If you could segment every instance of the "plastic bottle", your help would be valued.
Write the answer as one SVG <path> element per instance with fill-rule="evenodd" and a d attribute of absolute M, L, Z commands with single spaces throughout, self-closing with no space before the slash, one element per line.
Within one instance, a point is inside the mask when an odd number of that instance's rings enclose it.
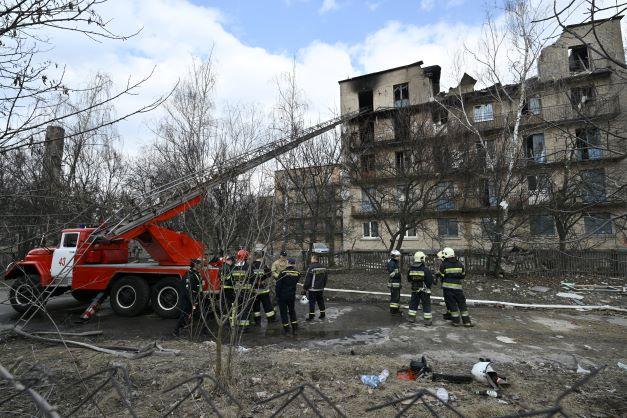
<path fill-rule="evenodd" d="M 485 390 L 483 391 L 478 391 L 477 394 L 479 395 L 496 398 L 501 398 L 501 393 L 495 390 Z"/>
<path fill-rule="evenodd" d="M 369 387 L 374 389 L 378 387 L 380 385 L 380 381 L 379 376 L 373 375 L 362 375 L 360 376 L 362 383 L 363 383 Z"/>
<path fill-rule="evenodd" d="M 386 381 L 389 375 L 389 373 L 388 369 L 384 369 L 378 376 L 380 383 L 382 383 Z"/>

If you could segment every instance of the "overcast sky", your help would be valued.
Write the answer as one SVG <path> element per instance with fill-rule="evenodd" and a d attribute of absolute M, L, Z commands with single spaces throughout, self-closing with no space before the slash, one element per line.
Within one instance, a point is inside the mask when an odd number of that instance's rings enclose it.
<path fill-rule="evenodd" d="M 131 110 L 169 90 L 185 72 L 192 56 L 206 57 L 212 50 L 217 72 L 216 99 L 219 109 L 226 103 L 255 104 L 269 109 L 277 98 L 272 79 L 279 73 L 290 70 L 292 57 L 297 61 L 297 81 L 308 97 L 313 118 L 324 118 L 339 110 L 339 89 L 337 80 L 422 60 L 425 65 L 442 65 L 443 89 L 454 83 L 451 65 L 454 56 L 464 43 L 471 44 L 480 37 L 480 28 L 486 12 L 486 2 L 479 0 L 222 0 L 110 0 L 102 14 L 111 21 L 112 30 L 118 33 L 129 33 L 142 28 L 138 35 L 126 41 L 103 41 L 99 43 L 72 33 L 55 34 L 51 41 L 55 48 L 50 53 L 55 61 L 67 66 L 67 80 L 74 85 L 84 81 L 97 71 L 106 71 L 120 86 L 130 77 L 134 79 L 147 75 L 154 67 L 156 72 L 139 94 L 118 103 L 118 115 Z M 158 114 L 140 116 L 119 126 L 126 151 L 136 153 L 142 145 L 153 140 L 149 127 Z M 493 12 L 500 15 L 499 2 Z"/>

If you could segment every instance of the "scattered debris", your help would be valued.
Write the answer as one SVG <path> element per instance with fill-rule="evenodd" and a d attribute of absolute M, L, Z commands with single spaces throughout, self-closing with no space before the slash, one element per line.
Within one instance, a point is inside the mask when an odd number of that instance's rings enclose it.
<path fill-rule="evenodd" d="M 501 342 L 508 344 L 516 344 L 515 340 L 509 337 L 503 336 L 497 336 L 496 339 Z"/>
<path fill-rule="evenodd" d="M 360 378 L 363 383 L 373 389 L 377 388 L 380 384 L 384 383 L 389 375 L 388 369 L 384 369 L 379 375 L 361 375 Z"/>
<path fill-rule="evenodd" d="M 449 400 L 449 394 L 447 390 L 441 387 L 436 389 L 436 397 L 442 402 L 446 404 Z"/>
<path fill-rule="evenodd" d="M 585 285 L 577 284 L 570 282 L 562 281 L 560 285 L 567 290 L 576 291 L 602 292 L 627 293 L 627 286 L 615 286 L 604 284 L 595 284 Z"/>
<path fill-rule="evenodd" d="M 469 375 L 454 375 L 450 374 L 432 373 L 432 381 L 436 382 L 438 381 L 442 381 L 450 383 L 461 384 L 471 383 L 473 381 L 473 377 Z"/>
<path fill-rule="evenodd" d="M 418 376 L 417 375 L 412 369 L 402 369 L 397 371 L 396 375 L 397 379 L 402 380 L 416 380 Z"/>
<path fill-rule="evenodd" d="M 567 298 L 577 300 L 582 300 L 584 297 L 581 295 L 574 293 L 564 292 L 560 292 L 556 294 L 556 296 L 564 298 Z"/>
<path fill-rule="evenodd" d="M 584 369 L 586 368 L 581 367 L 581 365 L 577 364 L 577 368 L 576 372 L 579 374 L 590 374 L 590 370 Z"/>
<path fill-rule="evenodd" d="M 239 345 L 241 346 L 237 346 L 236 351 L 239 353 L 243 353 L 248 352 L 252 349 Z"/>
<path fill-rule="evenodd" d="M 624 370 L 627 370 L 627 364 L 621 363 L 623 362 L 619 362 L 618 361 L 617 366 L 620 368 Z"/>
<path fill-rule="evenodd" d="M 545 293 L 549 291 L 550 289 L 550 288 L 543 286 L 535 286 L 531 288 L 528 290 L 535 292 L 541 293 Z"/>
<path fill-rule="evenodd" d="M 479 362 L 474 365 L 471 372 L 473 377 L 477 382 L 485 384 L 490 386 L 494 389 L 499 389 L 501 385 L 507 384 L 507 380 L 504 376 L 499 376 L 497 372 L 493 369 L 492 364 L 489 359 L 485 359 L 481 358 Z"/>
<path fill-rule="evenodd" d="M 500 398 L 501 396 L 500 392 L 496 391 L 498 390 L 493 390 L 487 389 L 489 390 L 477 391 L 476 394 L 478 395 L 495 398 Z"/>
<path fill-rule="evenodd" d="M 422 374 L 431 372 L 432 370 L 428 365 L 426 359 L 426 358 L 423 354 L 420 361 L 416 360 L 411 360 L 410 363 L 410 369 L 416 373 L 419 378 Z"/>

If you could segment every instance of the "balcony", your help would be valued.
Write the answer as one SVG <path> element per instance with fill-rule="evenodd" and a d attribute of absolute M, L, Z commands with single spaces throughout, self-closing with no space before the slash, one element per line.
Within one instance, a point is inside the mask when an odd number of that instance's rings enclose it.
<path fill-rule="evenodd" d="M 531 156 L 524 156 L 519 159 L 517 163 L 521 167 L 568 162 L 578 162 L 618 160 L 625 157 L 625 149 L 619 145 L 612 142 L 595 146 L 590 146 L 579 148 L 564 149 L 562 148 L 548 148 L 536 153 Z"/>
<path fill-rule="evenodd" d="M 619 96 L 612 96 L 610 97 L 597 97 L 579 105 L 574 108 L 571 103 L 560 105 L 541 108 L 538 113 L 528 113 L 523 115 L 521 121 L 521 126 L 528 126 L 559 122 L 573 121 L 583 119 L 593 119 L 605 116 L 610 116 L 617 115 L 620 111 Z M 475 127 L 481 131 L 486 131 L 508 127 L 512 127 L 515 122 L 515 112 L 511 112 L 503 114 L 496 115 L 490 120 L 485 120 L 474 122 Z"/>

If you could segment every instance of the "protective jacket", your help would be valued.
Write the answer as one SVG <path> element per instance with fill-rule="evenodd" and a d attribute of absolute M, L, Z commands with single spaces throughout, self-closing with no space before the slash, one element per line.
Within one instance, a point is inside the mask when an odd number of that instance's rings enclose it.
<path fill-rule="evenodd" d="M 276 295 L 278 299 L 285 299 L 294 298 L 295 296 L 297 284 L 300 278 L 300 272 L 292 266 L 289 266 L 280 273 L 276 283 Z"/>
<path fill-rule="evenodd" d="M 321 264 L 316 262 L 309 265 L 306 274 L 305 281 L 303 287 L 305 291 L 323 291 L 326 285 L 328 276 L 327 269 Z"/>
<path fill-rule="evenodd" d="M 229 289 L 233 290 L 234 289 L 234 285 L 233 280 L 231 273 L 235 266 L 224 263 L 220 271 L 220 275 L 222 287 L 224 289 Z"/>
<path fill-rule="evenodd" d="M 285 259 L 280 258 L 273 262 L 273 263 L 271 267 L 272 275 L 276 280 L 278 278 L 280 273 L 288 266 L 288 261 Z"/>
<path fill-rule="evenodd" d="M 442 288 L 455 289 L 462 289 L 462 283 L 465 276 L 465 270 L 464 265 L 455 257 L 445 259 L 441 264 L 439 271 L 442 278 Z"/>
<path fill-rule="evenodd" d="M 388 261 L 387 266 L 387 270 L 389 274 L 389 281 L 392 287 L 400 287 L 401 280 L 400 267 L 398 260 L 392 258 Z"/>
<path fill-rule="evenodd" d="M 433 276 L 429 268 L 424 265 L 426 264 L 422 263 L 412 263 L 409 268 L 407 279 L 411 284 L 412 288 L 412 291 L 424 291 L 430 294 L 433 281 Z"/>
<path fill-rule="evenodd" d="M 233 281 L 233 285 L 234 285 L 236 289 L 248 290 L 252 289 L 253 276 L 249 270 L 249 263 L 245 262 L 235 265 L 235 266 L 231 272 L 231 276 Z"/>
<path fill-rule="evenodd" d="M 269 293 L 268 285 L 267 280 L 271 277 L 271 272 L 269 268 L 261 261 L 255 261 L 252 266 L 252 271 L 254 287 L 258 294 L 262 294 Z"/>

